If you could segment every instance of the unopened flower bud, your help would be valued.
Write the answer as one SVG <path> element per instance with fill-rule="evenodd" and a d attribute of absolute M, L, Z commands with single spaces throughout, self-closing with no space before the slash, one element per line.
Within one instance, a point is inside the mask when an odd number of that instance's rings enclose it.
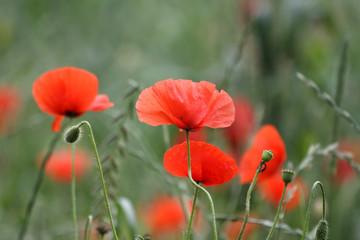
<path fill-rule="evenodd" d="M 65 136 L 65 141 L 68 143 L 74 143 L 79 139 L 81 134 L 80 129 L 78 126 L 74 126 L 72 127 L 71 127 L 66 131 Z"/>
<path fill-rule="evenodd" d="M 317 229 L 316 234 L 315 240 L 327 240 L 328 238 L 328 230 L 329 232 L 328 222 L 325 220 L 323 219 L 319 221 Z"/>
<path fill-rule="evenodd" d="M 291 183 L 293 180 L 293 179 L 295 172 L 292 170 L 288 169 L 284 169 L 283 171 L 282 169 L 282 180 L 283 180 L 285 184 Z"/>
<path fill-rule="evenodd" d="M 261 157 L 262 161 L 267 162 L 269 162 L 274 156 L 271 150 L 264 150 Z"/>

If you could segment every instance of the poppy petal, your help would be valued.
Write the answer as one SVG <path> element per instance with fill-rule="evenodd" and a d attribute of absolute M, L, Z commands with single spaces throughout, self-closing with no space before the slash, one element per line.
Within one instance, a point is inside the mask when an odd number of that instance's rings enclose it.
<path fill-rule="evenodd" d="M 88 108 L 94 100 L 97 94 L 98 88 L 98 81 L 95 75 L 87 71 L 72 67 L 63 67 L 65 68 L 60 68 L 49 71 L 40 76 L 33 84 L 33 96 L 40 109 L 45 112 L 52 115 L 66 115 L 71 114 L 74 116 L 82 115 Z"/>
<path fill-rule="evenodd" d="M 258 166 L 261 161 L 261 157 L 263 150 L 272 150 L 274 157 L 270 161 L 266 163 L 266 170 L 259 175 L 258 180 L 261 181 L 272 175 L 277 172 L 285 161 L 287 156 L 286 151 L 285 145 L 280 135 L 274 126 L 270 125 L 264 125 L 257 133 L 254 139 L 252 147 L 244 154 L 240 161 L 239 169 L 240 171 L 240 184 L 250 183 L 255 175 Z"/>
<path fill-rule="evenodd" d="M 209 110 L 207 114 L 207 116 L 202 124 L 211 128 L 223 128 L 231 126 L 235 119 L 235 109 L 233 101 L 231 98 L 225 91 L 221 90 L 219 94 L 216 90 L 213 94 L 211 101 L 209 105 Z M 233 113 L 231 114 L 228 113 Z"/>
<path fill-rule="evenodd" d="M 102 95 L 97 95 L 94 100 L 93 103 L 89 106 L 88 110 L 94 112 L 103 111 L 109 108 L 114 106 L 115 105 L 111 102 L 110 101 L 107 95 L 101 94 Z"/>
<path fill-rule="evenodd" d="M 216 185 L 224 183 L 232 179 L 239 171 L 234 160 L 231 157 L 224 153 L 217 147 L 207 143 L 203 142 L 190 141 L 191 166 L 192 172 L 192 176 L 195 181 L 200 182 L 206 186 L 211 185 Z M 173 147 L 166 152 L 164 158 L 164 166 L 167 171 L 173 175 L 181 177 L 188 177 L 187 150 L 187 142 L 180 144 Z"/>
<path fill-rule="evenodd" d="M 204 81 L 199 83 L 188 80 L 180 79 L 176 80 L 172 79 L 168 79 L 157 83 L 152 87 L 143 90 L 138 99 L 136 107 L 139 120 L 153 126 L 174 124 L 181 129 L 185 129 L 193 131 L 198 130 L 205 126 L 216 128 L 230 126 L 235 117 L 235 111 L 232 100 L 228 94 L 223 91 L 219 93 L 215 88 L 214 84 Z"/>
<path fill-rule="evenodd" d="M 51 131 L 58 132 L 61 130 L 61 124 L 64 118 L 64 116 L 56 116 L 53 122 L 52 127 L 51 129 L 53 130 Z"/>

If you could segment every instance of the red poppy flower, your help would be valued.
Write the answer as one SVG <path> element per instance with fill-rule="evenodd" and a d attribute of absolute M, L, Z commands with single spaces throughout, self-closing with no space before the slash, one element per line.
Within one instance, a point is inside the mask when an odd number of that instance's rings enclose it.
<path fill-rule="evenodd" d="M 65 67 L 49 71 L 40 76 L 33 84 L 33 95 L 36 102 L 41 110 L 48 114 L 55 116 L 52 128 L 53 131 L 60 131 L 61 127 L 61 123 L 64 117 L 79 117 L 87 111 L 102 111 L 114 106 L 106 95 L 97 95 L 98 91 L 98 78 L 93 74 L 84 70 L 72 67 Z"/>
<path fill-rule="evenodd" d="M 274 126 L 270 125 L 264 125 L 256 134 L 251 148 L 245 152 L 241 159 L 239 168 L 240 172 L 240 184 L 250 183 L 255 175 L 258 166 L 261 161 L 261 157 L 263 150 L 271 150 L 274 155 L 273 159 L 266 163 L 266 170 L 259 174 L 258 180 L 260 181 L 265 179 L 277 172 L 285 161 L 287 156 L 286 151 L 285 145 L 280 135 Z"/>
<path fill-rule="evenodd" d="M 264 200 L 271 204 L 275 208 L 277 208 L 280 202 L 284 187 L 284 183 L 282 179 L 281 173 L 280 172 L 261 182 L 257 186 L 260 194 L 264 199 Z M 289 211 L 299 206 L 302 200 L 307 194 L 307 189 L 305 184 L 300 177 L 296 177 L 293 182 L 288 184 L 287 189 L 287 194 L 293 192 L 292 198 L 286 203 L 285 209 Z M 286 200 L 286 194 L 285 197 Z"/>
<path fill-rule="evenodd" d="M 247 140 L 254 129 L 255 125 L 255 114 L 253 108 L 250 103 L 246 98 L 240 97 L 234 101 L 236 114 L 235 115 L 235 120 L 233 124 L 229 127 L 224 129 L 224 132 L 232 147 L 237 150 L 242 147 Z"/>
<path fill-rule="evenodd" d="M 355 171 L 353 169 L 350 165 L 346 160 L 338 159 L 337 160 L 337 165 L 336 172 L 334 178 L 335 184 L 340 185 L 346 182 L 353 180 L 356 175 Z M 352 140 L 348 139 L 348 140 L 343 139 L 339 141 L 339 143 L 338 150 L 342 152 L 348 152 L 353 154 L 353 157 L 355 162 L 359 162 L 360 150 L 359 151 L 360 142 L 357 140 Z"/>
<path fill-rule="evenodd" d="M 72 179 L 72 152 L 71 148 L 69 149 L 63 149 L 55 151 L 51 156 L 48 161 L 45 167 L 45 174 L 51 179 L 56 182 L 61 183 L 70 183 Z M 82 177 L 86 173 L 89 168 L 91 164 L 91 156 L 85 151 L 77 148 L 75 154 L 75 178 L 78 179 Z"/>
<path fill-rule="evenodd" d="M 189 80 L 177 79 L 179 80 L 168 79 L 156 83 L 153 87 L 149 87 L 141 92 L 136 104 L 137 113 L 140 121 L 148 124 L 152 126 L 158 126 L 164 124 L 168 125 L 173 124 L 181 129 L 195 131 L 200 129 L 205 126 L 212 128 L 221 128 L 230 126 L 234 122 L 235 112 L 233 101 L 225 91 L 217 91 L 214 84 L 204 81 L 199 83 Z"/>
<path fill-rule="evenodd" d="M 225 231 L 226 235 L 229 240 L 237 239 L 243 225 L 243 222 L 241 221 L 236 221 L 232 222 L 228 222 L 226 226 Z M 242 236 L 242 239 L 249 239 L 256 228 L 257 226 L 256 224 L 248 222 L 245 228 L 244 232 Z"/>
<path fill-rule="evenodd" d="M 210 144 L 203 142 L 190 141 L 191 167 L 192 177 L 195 181 L 200 182 L 206 186 L 211 185 L 218 185 L 226 182 L 232 179 L 239 171 L 234 160 L 231 157 L 224 153 L 218 148 Z M 164 156 L 164 167 L 170 174 L 181 177 L 188 177 L 187 143 L 185 142 L 182 144 L 176 145 L 167 151 Z"/>
<path fill-rule="evenodd" d="M 17 114 L 19 111 L 21 103 L 21 99 L 20 95 L 17 90 L 13 87 L 8 85 L 1 85 L 0 88 L 0 133 L 3 132 L 7 132 L 13 123 Z"/>

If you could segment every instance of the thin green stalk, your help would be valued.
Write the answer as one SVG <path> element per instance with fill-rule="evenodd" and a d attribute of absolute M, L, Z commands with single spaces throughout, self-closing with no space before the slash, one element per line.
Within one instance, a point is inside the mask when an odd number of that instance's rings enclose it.
<path fill-rule="evenodd" d="M 54 150 L 56 145 L 61 137 L 61 133 L 57 133 L 54 137 L 50 143 L 48 150 L 42 160 L 40 168 L 34 188 L 30 199 L 27 205 L 23 222 L 22 227 L 21 225 L 18 237 L 18 240 L 23 240 L 27 231 L 29 225 L 29 221 L 32 213 L 33 208 L 35 204 L 37 196 L 43 181 L 45 167 L 51 155 Z"/>
<path fill-rule="evenodd" d="M 194 211 L 195 211 L 196 203 L 197 198 L 199 189 L 195 187 L 195 190 L 193 202 L 192 209 L 189 222 L 188 227 L 186 239 L 188 239 L 186 240 L 190 239 L 191 228 L 193 219 Z"/>
<path fill-rule="evenodd" d="M 302 239 L 303 240 L 305 239 L 308 228 L 312 206 L 312 202 L 314 198 L 314 192 L 317 185 L 319 185 L 321 189 L 322 193 L 323 203 L 323 213 L 322 218 L 324 221 L 326 216 L 325 201 L 325 194 L 323 186 L 321 182 L 320 181 L 316 181 L 313 185 L 309 201 L 309 203 L 306 215 L 305 223 L 304 223 Z"/>
<path fill-rule="evenodd" d="M 204 192 L 208 199 L 210 203 L 212 218 L 213 232 L 214 236 L 214 240 L 217 240 L 218 238 L 217 234 L 216 221 L 215 214 L 215 210 L 214 206 L 213 201 L 209 192 L 204 188 L 195 182 L 192 177 L 191 170 L 191 164 L 190 149 L 189 130 L 186 130 L 187 146 L 188 164 L 188 173 L 190 182 L 197 188 Z"/>
<path fill-rule="evenodd" d="M 90 123 L 86 121 L 81 121 L 78 126 L 79 128 L 83 125 L 85 124 L 88 128 L 90 135 L 92 144 L 96 159 L 99 171 L 101 181 L 106 205 L 113 233 L 115 239 L 118 240 L 115 227 L 112 216 L 108 199 L 107 194 L 107 192 L 104 178 L 100 161 L 98 153 L 96 144 L 93 133 Z"/>
<path fill-rule="evenodd" d="M 345 75 L 347 63 L 348 38 L 343 41 L 340 60 L 337 78 L 337 82 L 335 98 L 335 104 L 340 107 L 343 94 L 343 90 L 345 83 Z M 329 165 L 329 173 L 331 181 L 330 180 L 329 197 L 329 207 L 330 213 L 329 220 L 330 226 L 334 220 L 333 207 L 333 203 L 334 177 L 337 171 L 336 158 L 335 154 L 332 154 L 330 158 Z M 336 142 L 338 138 L 339 133 L 339 116 L 335 111 L 334 115 L 334 119 L 332 133 L 331 142 Z"/>
<path fill-rule="evenodd" d="M 255 186 L 256 181 L 264 163 L 262 160 L 259 165 L 256 172 L 252 182 L 248 190 L 246 198 L 246 203 L 245 216 L 241 230 L 237 239 L 238 240 L 240 240 L 244 232 L 248 219 L 250 211 L 250 200 L 252 192 Z"/>
<path fill-rule="evenodd" d="M 272 236 L 275 229 L 276 224 L 280 215 L 281 210 L 282 206 L 286 191 L 287 187 L 288 184 L 286 182 L 284 188 L 280 202 L 278 206 L 277 212 L 274 220 L 273 225 L 266 239 L 269 240 L 270 240 Z"/>
<path fill-rule="evenodd" d="M 91 235 L 92 223 L 92 219 L 93 219 L 92 215 L 89 215 L 85 226 L 84 233 L 84 240 L 91 240 Z"/>
<path fill-rule="evenodd" d="M 71 185 L 72 203 L 72 212 L 73 216 L 74 234 L 74 239 L 77 240 L 78 240 L 77 222 L 77 218 L 76 201 L 76 190 L 75 171 L 75 156 L 76 144 L 72 144 L 72 180 Z"/>

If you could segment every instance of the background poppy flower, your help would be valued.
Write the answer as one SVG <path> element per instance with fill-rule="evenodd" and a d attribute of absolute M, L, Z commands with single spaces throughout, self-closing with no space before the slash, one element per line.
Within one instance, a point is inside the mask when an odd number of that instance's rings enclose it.
<path fill-rule="evenodd" d="M 177 237 L 181 236 L 181 231 L 186 229 L 186 221 L 183 209 L 179 200 L 169 196 L 167 197 L 162 196 L 155 199 L 146 206 L 144 213 L 144 218 L 146 225 L 150 228 L 151 236 L 155 239 L 168 239 L 172 237 Z M 200 227 L 200 223 L 199 219 L 200 215 L 197 214 L 194 219 L 194 225 L 195 229 Z M 187 211 L 190 216 L 192 205 L 192 201 L 189 200 L 187 206 Z M 197 213 L 197 208 L 195 210 Z"/>
<path fill-rule="evenodd" d="M 231 157 L 224 153 L 218 148 L 210 144 L 203 142 L 190 141 L 191 167 L 192 177 L 195 181 L 200 182 L 206 186 L 211 185 L 216 185 L 224 183 L 232 179 L 239 171 L 235 162 Z M 185 142 L 181 144 L 176 145 L 167 151 L 164 156 L 164 167 L 170 174 L 181 177 L 188 177 L 187 143 Z"/>
<path fill-rule="evenodd" d="M 72 67 L 65 67 L 49 71 L 40 76 L 33 84 L 33 96 L 40 109 L 46 113 L 55 116 L 52 128 L 53 131 L 60 131 L 61 127 L 61 123 L 64 117 L 79 117 L 87 111 L 102 111 L 114 106 L 106 95 L 97 95 L 98 91 L 98 78 L 93 74 L 84 70 Z"/>
<path fill-rule="evenodd" d="M 252 145 L 250 149 L 246 151 L 240 160 L 239 171 L 240 169 L 240 184 L 250 183 L 255 175 L 258 166 L 261 161 L 261 157 L 263 150 L 272 150 L 274 157 L 270 161 L 266 163 L 266 170 L 259 174 L 258 180 L 260 181 L 265 179 L 269 177 L 275 173 L 281 168 L 287 157 L 285 145 L 280 135 L 274 126 L 270 125 L 264 125 L 256 134 Z"/>
<path fill-rule="evenodd" d="M 233 222 L 228 222 L 225 228 L 225 232 L 228 240 L 232 240 L 237 239 L 243 225 L 243 221 L 231 221 Z M 253 223 L 250 223 L 248 222 L 245 228 L 243 235 L 242 234 L 242 239 L 246 239 L 250 238 L 252 234 L 257 227 L 257 225 Z"/>
<path fill-rule="evenodd" d="M 209 82 L 203 81 L 199 83 L 189 80 L 177 79 L 179 80 L 170 79 L 158 82 L 152 87 L 147 88 L 141 92 L 136 104 L 137 113 L 139 120 L 152 126 L 156 126 L 164 124 L 168 125 L 173 124 L 181 129 L 195 131 L 200 129 L 205 126 L 212 128 L 221 128 L 230 126 L 233 122 L 235 117 L 235 110 L 233 102 L 229 95 L 225 91 L 221 90 L 220 92 L 215 89 L 215 85 Z"/>
<path fill-rule="evenodd" d="M 21 98 L 19 92 L 13 87 L 9 85 L 0 85 L 0 133 L 7 132 L 14 122 L 16 116 L 20 109 L 21 102 Z"/>
<path fill-rule="evenodd" d="M 255 115 L 254 110 L 250 103 L 245 97 L 239 97 L 234 100 L 235 110 L 236 111 L 235 116 L 235 120 L 233 124 L 229 127 L 224 129 L 225 136 L 229 142 L 232 148 L 236 152 L 240 150 L 240 149 L 248 139 L 250 135 L 254 129 L 255 125 Z"/>
<path fill-rule="evenodd" d="M 269 203 L 275 208 L 277 208 L 279 203 L 280 202 L 284 187 L 284 183 L 282 179 L 281 173 L 280 172 L 261 182 L 257 186 L 257 190 L 258 188 L 260 194 L 265 201 Z M 301 197 L 305 197 L 307 194 L 307 189 L 305 184 L 300 177 L 296 177 L 293 182 L 288 184 L 287 191 L 287 195 L 290 192 L 294 191 L 292 198 L 286 203 L 285 210 L 291 210 L 299 206 L 301 202 Z M 286 194 L 284 198 L 286 199 Z"/>
<path fill-rule="evenodd" d="M 54 152 L 50 157 L 45 167 L 45 174 L 51 179 L 56 182 L 61 183 L 70 183 L 72 179 L 72 152 L 71 148 L 64 148 L 66 149 L 61 149 Z M 77 148 L 75 154 L 75 178 L 78 179 L 82 177 L 87 171 L 91 165 L 91 155 L 85 151 Z"/>
<path fill-rule="evenodd" d="M 356 174 L 352 167 L 350 165 L 346 160 L 338 159 L 337 158 L 337 163 L 336 172 L 334 176 L 334 182 L 338 185 L 340 185 L 344 183 L 352 180 L 355 178 Z M 343 140 L 339 140 L 339 142 L 338 151 L 343 152 L 348 152 L 353 154 L 353 158 L 355 162 L 359 162 L 360 151 L 359 146 L 360 146 L 360 142 L 357 140 L 345 139 L 341 139 Z"/>

